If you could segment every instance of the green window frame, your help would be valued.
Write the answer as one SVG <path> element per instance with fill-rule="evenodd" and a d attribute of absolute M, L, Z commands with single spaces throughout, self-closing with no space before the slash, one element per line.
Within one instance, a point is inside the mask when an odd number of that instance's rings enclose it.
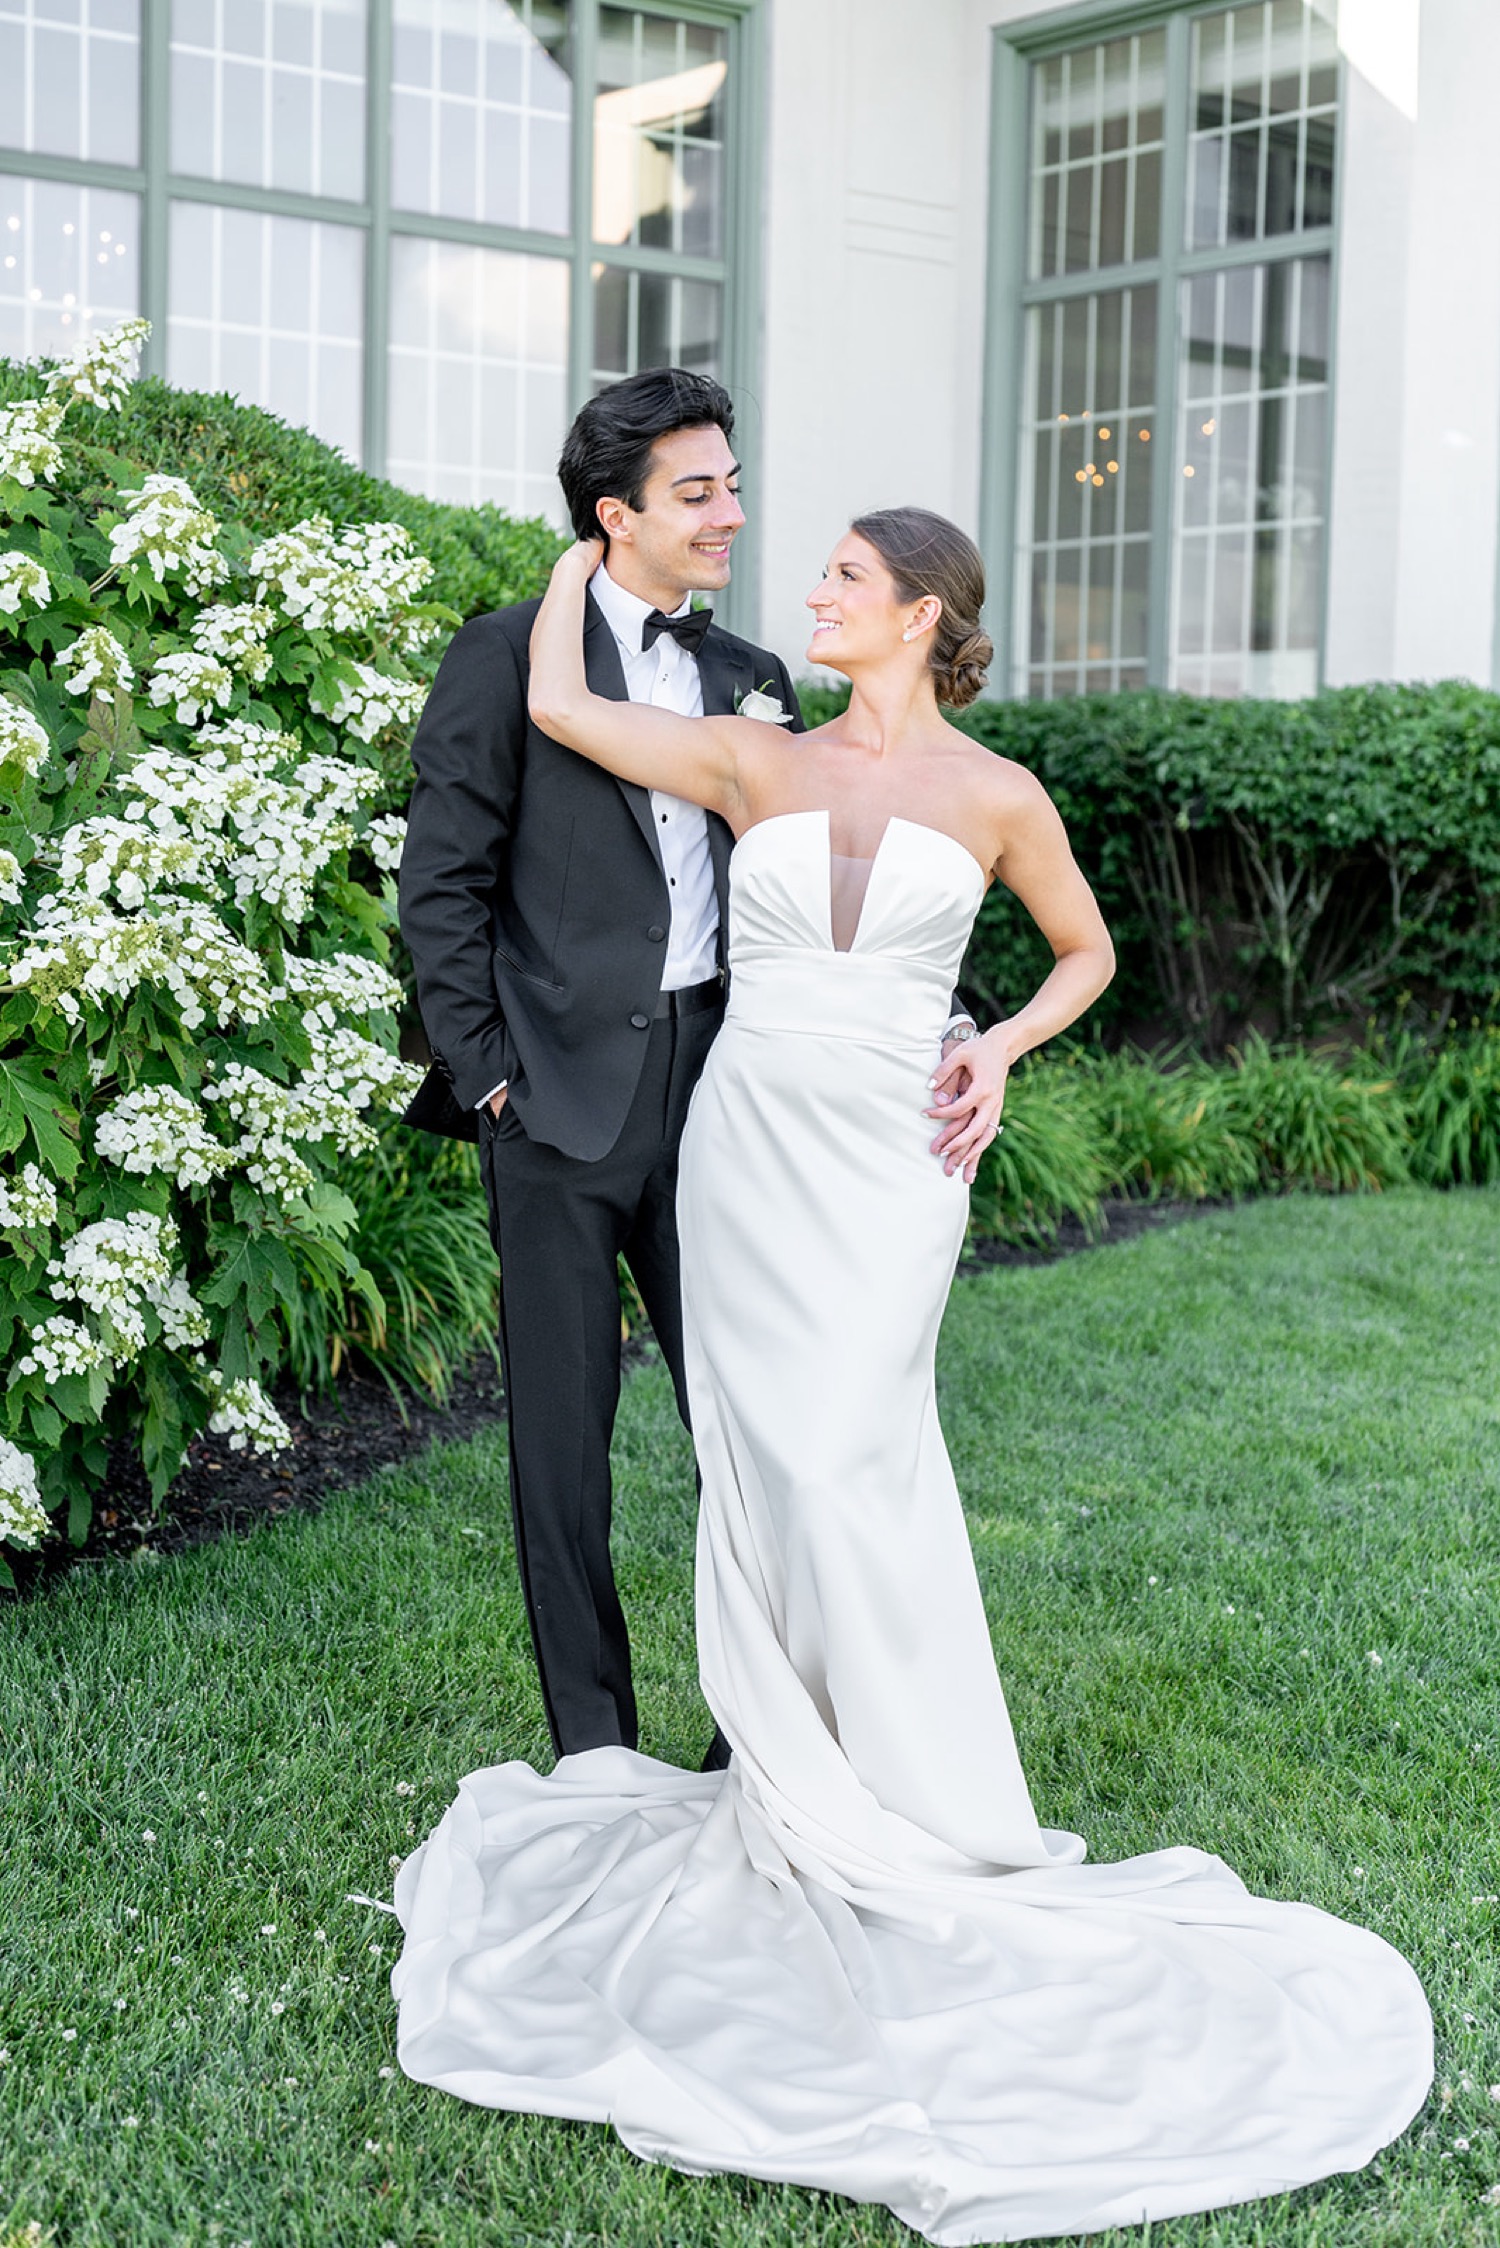
<path fill-rule="evenodd" d="M 192 204 L 335 224 L 364 231 L 361 463 L 374 474 L 386 473 L 390 374 L 392 245 L 403 236 L 559 260 L 568 268 L 567 412 L 574 413 L 596 386 L 595 283 L 601 267 L 636 276 L 713 284 L 722 290 L 721 377 L 732 389 L 754 390 L 759 319 L 759 158 L 764 76 L 764 0 L 627 0 L 633 14 L 705 25 L 723 31 L 727 52 L 722 234 L 713 257 L 631 241 L 604 243 L 594 240 L 594 104 L 601 15 L 612 0 L 569 0 L 568 69 L 574 90 L 570 162 L 571 230 L 564 234 L 400 208 L 393 202 L 391 172 L 394 0 L 369 0 L 365 60 L 365 187 L 360 198 L 282 190 L 178 173 L 171 168 L 172 0 L 140 0 L 140 163 L 128 165 L 0 147 L 0 174 L 134 194 L 140 207 L 140 310 L 153 324 L 143 363 L 149 373 L 166 373 L 172 206 Z M 745 608 L 754 572 L 741 570 L 739 608 Z M 739 432 L 753 450 L 754 431 Z"/>
<path fill-rule="evenodd" d="M 1190 286 L 1226 288 L 1216 277 L 1265 268 L 1279 286 L 1301 290 L 1296 269 L 1320 266 L 1327 277 L 1324 406 L 1333 401 L 1342 131 L 1337 134 L 1327 222 L 1189 246 L 1190 167 L 1194 140 L 1204 138 L 1191 111 L 1196 28 L 1237 0 L 1083 0 L 994 30 L 992 52 L 991 161 L 981 520 L 997 646 L 996 690 L 1006 697 L 1122 685 L 1173 686 L 1190 667 L 1174 644 L 1184 530 L 1182 479 L 1204 473 L 1189 449 L 1185 308 Z M 1094 672 L 1081 627 L 1075 655 L 1051 668 L 1077 674 L 1055 687 L 1033 641 L 1030 590 L 1023 580 L 1022 532 L 1037 513 L 1027 441 L 1037 412 L 1031 338 L 1050 307 L 1060 322 L 1107 293 L 1136 301 L 1154 297 L 1155 373 L 1145 414 L 1125 378 L 1105 409 L 1130 425 L 1116 434 L 1141 442 L 1140 419 L 1149 424 L 1151 466 L 1146 553 L 1135 565 L 1142 573 L 1146 625 L 1140 662 L 1102 656 Z M 1038 67 L 1105 42 L 1131 42 L 1138 54 L 1148 37 L 1160 57 L 1162 126 L 1149 159 L 1136 155 L 1134 126 L 1129 134 L 1132 171 L 1151 161 L 1161 220 L 1154 254 L 1136 257 L 1128 238 L 1117 256 L 1100 258 L 1099 199 L 1093 204 L 1093 242 L 1075 261 L 1059 249 L 1052 272 L 1039 271 L 1033 231 L 1038 223 L 1068 227 L 1065 148 L 1060 207 L 1038 214 L 1033 203 L 1033 99 L 1039 97 Z M 1312 684 L 1322 684 L 1332 430 L 1324 438 L 1316 476 L 1318 545 L 1310 600 L 1316 610 Z M 1077 479 L 1115 465 L 1091 443 Z M 1343 118 L 1344 75 L 1341 58 L 1335 66 L 1334 120 Z M 1213 432 L 1212 411 L 1193 430 L 1193 442 Z M 1128 361 L 1131 305 L 1114 317 L 1124 325 Z M 1086 556 L 1072 565 L 1074 582 L 1088 575 Z"/>

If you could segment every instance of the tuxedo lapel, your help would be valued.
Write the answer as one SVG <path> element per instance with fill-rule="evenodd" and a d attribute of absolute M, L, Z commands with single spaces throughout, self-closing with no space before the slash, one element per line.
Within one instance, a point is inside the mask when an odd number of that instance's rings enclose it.
<path fill-rule="evenodd" d="M 725 715 L 733 713 L 738 699 L 755 688 L 749 660 L 731 647 L 715 627 L 710 627 L 697 657 L 705 715 Z"/>
<path fill-rule="evenodd" d="M 592 692 L 610 700 L 627 701 L 628 694 L 614 634 L 591 594 L 587 597 L 584 633 L 584 657 L 587 684 Z M 638 784 L 618 779 L 617 784 L 660 868 L 662 862 L 648 790 Z"/>

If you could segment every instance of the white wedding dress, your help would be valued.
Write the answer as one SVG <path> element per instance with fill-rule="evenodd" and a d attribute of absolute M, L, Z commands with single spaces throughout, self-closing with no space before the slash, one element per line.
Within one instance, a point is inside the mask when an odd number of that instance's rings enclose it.
<path fill-rule="evenodd" d="M 926 1084 L 984 877 L 952 837 L 901 819 L 885 830 L 849 951 L 834 950 L 827 813 L 769 818 L 742 838 L 732 862 L 731 998 L 683 1139 L 679 1208 L 694 1432 L 702 1479 L 696 1601 L 703 1692 L 736 1753 L 727 1773 L 692 1774 L 619 1748 L 568 1757 L 546 1778 L 518 1762 L 470 1773 L 433 1836 L 400 1868 L 399 2057 L 407 2074 L 478 2104 L 608 2122 L 636 2153 L 692 2172 L 731 2171 L 881 2202 L 935 2243 L 1014 2242 L 1245 2201 L 1363 2165 L 1412 2118 L 1431 2080 L 1431 2018 L 1414 1972 L 1383 1940 L 1311 1907 L 1256 1899 L 1218 1858 L 1184 1847 L 1090 1868 L 1080 1838 L 1039 1827 L 1017 1755 L 934 1401 L 934 1344 L 965 1226 L 966 1190 L 930 1155 Z"/>

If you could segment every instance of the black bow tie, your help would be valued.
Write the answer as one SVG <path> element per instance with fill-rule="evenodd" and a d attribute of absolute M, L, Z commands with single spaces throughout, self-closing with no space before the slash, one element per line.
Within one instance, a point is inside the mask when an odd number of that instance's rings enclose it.
<path fill-rule="evenodd" d="M 649 651 L 662 633 L 670 634 L 689 654 L 697 654 L 713 622 L 712 608 L 701 608 L 670 617 L 658 608 L 651 611 L 642 626 L 642 652 Z"/>

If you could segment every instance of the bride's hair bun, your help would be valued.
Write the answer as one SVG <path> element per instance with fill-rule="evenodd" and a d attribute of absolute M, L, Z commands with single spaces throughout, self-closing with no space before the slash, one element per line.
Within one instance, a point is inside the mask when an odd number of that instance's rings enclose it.
<path fill-rule="evenodd" d="M 983 689 L 994 654 L 992 641 L 979 622 L 985 594 L 984 562 L 974 542 L 952 522 L 931 511 L 913 506 L 874 511 L 855 519 L 850 528 L 876 548 L 890 572 L 898 602 L 909 603 L 930 595 L 941 602 L 941 615 L 929 638 L 928 661 L 938 702 L 954 709 L 968 706 Z"/>

